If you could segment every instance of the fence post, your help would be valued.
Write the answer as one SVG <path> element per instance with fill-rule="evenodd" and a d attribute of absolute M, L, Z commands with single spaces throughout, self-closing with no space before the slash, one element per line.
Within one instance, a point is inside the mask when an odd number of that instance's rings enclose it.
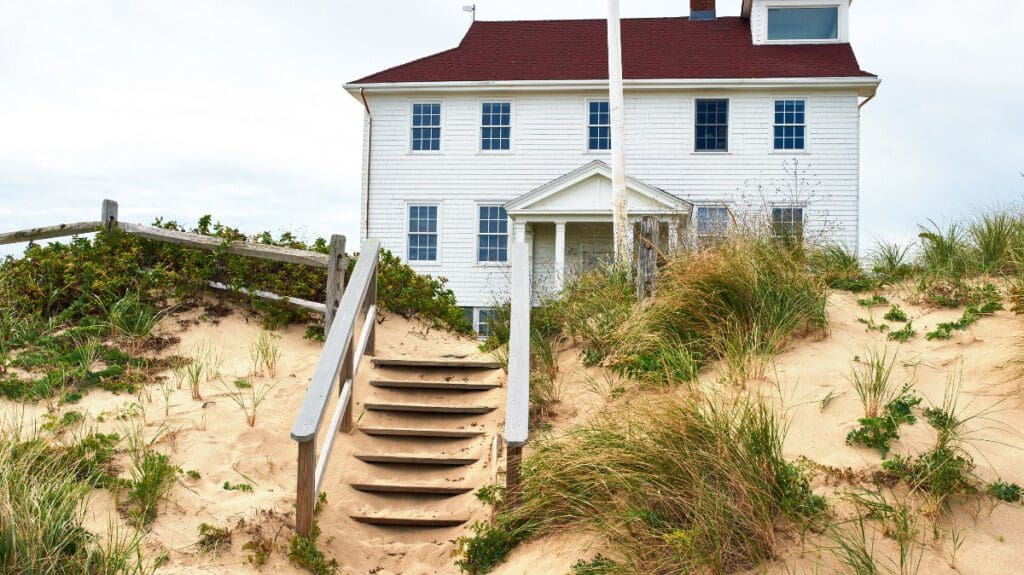
<path fill-rule="evenodd" d="M 104 229 L 109 230 L 113 227 L 116 227 L 118 220 L 118 203 L 112 200 L 104 199 L 102 203 L 101 216 L 102 225 Z"/>
<path fill-rule="evenodd" d="M 355 380 L 354 376 L 355 368 L 354 362 L 355 358 L 355 348 L 357 343 L 354 333 L 345 351 L 339 374 L 339 395 L 341 394 L 346 380 L 352 380 L 352 389 L 348 399 L 348 404 L 345 409 L 340 425 L 339 431 L 346 433 L 350 433 L 353 429 L 353 409 L 355 390 Z"/>
<path fill-rule="evenodd" d="M 300 536 L 309 537 L 312 530 L 317 493 L 314 493 L 315 487 L 316 460 L 315 451 L 316 438 L 298 444 L 297 498 L 296 503 L 296 531 Z"/>
<path fill-rule="evenodd" d="M 531 302 L 529 259 L 529 249 L 526 243 L 518 241 L 511 245 L 511 308 L 508 365 L 508 384 L 505 435 L 507 448 L 506 467 L 506 499 L 510 508 L 514 508 L 518 503 L 520 491 L 520 467 L 522 447 L 528 440 L 529 426 L 530 344 L 530 324 Z"/>
<path fill-rule="evenodd" d="M 329 332 L 336 314 L 336 310 L 344 291 L 345 283 L 345 248 L 346 240 L 345 236 L 336 234 L 331 236 L 328 266 L 328 274 L 326 290 L 326 308 L 324 326 L 325 339 Z"/>

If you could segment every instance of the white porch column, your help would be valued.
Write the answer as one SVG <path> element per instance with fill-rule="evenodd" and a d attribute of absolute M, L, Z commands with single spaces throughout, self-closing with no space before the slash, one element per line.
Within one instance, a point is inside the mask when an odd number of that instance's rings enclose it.
<path fill-rule="evenodd" d="M 558 289 L 560 292 L 564 287 L 565 283 L 566 239 L 566 221 L 557 221 L 555 224 L 555 272 Z"/>
<path fill-rule="evenodd" d="M 513 242 L 526 242 L 526 231 L 527 233 L 526 221 L 515 220 L 513 223 L 513 229 L 514 235 Z"/>

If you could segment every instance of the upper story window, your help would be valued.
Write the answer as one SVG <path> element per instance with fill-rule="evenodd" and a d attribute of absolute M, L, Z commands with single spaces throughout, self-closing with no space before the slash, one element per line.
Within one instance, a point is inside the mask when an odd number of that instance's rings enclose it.
<path fill-rule="evenodd" d="M 697 210 L 697 230 L 698 238 L 702 241 L 714 241 L 724 238 L 727 232 L 731 218 L 730 212 L 728 208 L 724 206 L 699 206 Z"/>
<path fill-rule="evenodd" d="M 511 102 L 484 102 L 482 106 L 481 139 L 481 149 L 485 151 L 500 150 L 509 150 L 511 134 Z"/>
<path fill-rule="evenodd" d="M 413 151 L 439 151 L 441 147 L 441 104 L 437 102 L 424 102 L 422 103 L 413 103 L 412 110 L 411 147 Z"/>
<path fill-rule="evenodd" d="M 805 112 L 806 104 L 805 100 L 775 100 L 773 146 L 775 150 L 805 150 L 806 123 L 806 116 Z"/>
<path fill-rule="evenodd" d="M 611 144 L 610 110 L 608 101 L 589 101 L 588 118 L 588 150 L 611 150 Z"/>
<path fill-rule="evenodd" d="M 437 213 L 438 207 L 434 205 L 410 205 L 409 209 L 408 228 L 408 261 L 437 261 L 437 250 L 438 222 Z"/>
<path fill-rule="evenodd" d="M 801 207 L 777 207 L 772 209 L 771 220 L 773 233 L 778 238 L 788 240 L 798 240 L 803 237 L 804 225 L 804 209 Z"/>
<path fill-rule="evenodd" d="M 791 40 L 808 41 L 839 40 L 839 6 L 829 7 L 802 7 L 768 8 L 767 37 L 768 41 L 787 41 Z"/>
<path fill-rule="evenodd" d="M 725 99 L 696 99 L 695 145 L 695 150 L 699 152 L 728 152 L 728 131 L 729 101 Z"/>
<path fill-rule="evenodd" d="M 506 262 L 508 258 L 508 216 L 505 209 L 500 206 L 479 206 L 479 221 L 478 262 Z"/>

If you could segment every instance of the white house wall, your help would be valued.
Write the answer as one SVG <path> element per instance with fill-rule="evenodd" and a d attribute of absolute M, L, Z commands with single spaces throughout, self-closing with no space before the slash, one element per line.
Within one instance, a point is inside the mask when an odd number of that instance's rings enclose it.
<path fill-rule="evenodd" d="M 439 205 L 439 262 L 411 262 L 418 272 L 447 277 L 462 306 L 488 306 L 505 298 L 510 270 L 504 265 L 476 264 L 477 208 L 480 204 L 502 204 L 594 160 L 610 161 L 609 152 L 587 153 L 585 138 L 588 100 L 602 98 L 601 93 L 516 93 L 512 94 L 411 96 L 367 94 L 373 118 L 372 169 L 369 179 L 369 236 L 381 240 L 384 246 L 406 260 L 407 205 L 414 203 Z M 628 175 L 696 204 L 719 204 L 724 201 L 737 208 L 748 207 L 760 218 L 767 214 L 766 204 L 810 201 L 806 213 L 808 234 L 827 233 L 835 240 L 856 248 L 858 217 L 859 155 L 859 99 L 855 92 L 790 92 L 707 93 L 650 91 L 626 93 L 626 146 Z M 730 151 L 726 154 L 694 153 L 694 97 L 726 97 L 730 99 Z M 773 99 L 787 96 L 807 99 L 807 152 L 797 154 L 772 152 Z M 438 153 L 410 153 L 410 110 L 413 101 L 442 101 L 442 150 Z M 512 150 L 508 152 L 480 152 L 480 107 L 484 101 L 512 101 Z M 785 169 L 797 164 L 801 175 L 795 179 Z M 367 140 L 364 136 L 364 173 Z"/>

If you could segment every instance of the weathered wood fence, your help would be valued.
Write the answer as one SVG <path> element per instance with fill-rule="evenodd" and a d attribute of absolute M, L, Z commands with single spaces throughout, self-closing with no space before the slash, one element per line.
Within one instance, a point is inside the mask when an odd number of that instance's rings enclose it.
<path fill-rule="evenodd" d="M 295 306 L 325 315 L 325 334 L 329 329 L 345 285 L 345 275 L 348 263 L 345 254 L 346 238 L 340 234 L 331 236 L 329 254 L 244 241 L 229 241 L 222 238 L 182 232 L 151 226 L 118 221 L 118 202 L 104 199 L 101 210 L 101 218 L 97 221 L 88 221 L 35 228 L 0 234 L 0 245 L 59 238 L 96 232 L 105 229 L 117 228 L 125 232 L 142 238 L 211 251 L 219 250 L 228 254 L 328 269 L 325 303 L 321 303 L 242 287 L 236 290 L 241 293 L 269 300 L 283 301 Z M 209 286 L 214 289 L 231 290 L 230 286 L 217 282 L 210 282 Z"/>
<path fill-rule="evenodd" d="M 338 432 L 350 432 L 353 426 L 352 401 L 356 377 L 363 355 L 374 353 L 377 310 L 377 276 L 380 241 L 368 240 L 362 245 L 359 259 L 346 289 L 345 275 L 348 263 L 345 254 L 345 237 L 337 234 L 331 237 L 329 254 L 243 241 L 229 241 L 219 238 L 118 221 L 118 202 L 104 199 L 99 220 L 36 228 L 0 234 L 0 245 L 79 235 L 114 228 L 146 239 L 241 256 L 328 269 L 325 303 L 320 303 L 262 291 L 238 288 L 241 293 L 267 299 L 282 301 L 325 315 L 325 345 L 290 435 L 298 444 L 296 527 L 298 533 L 307 537 L 311 533 L 316 500 Z M 316 452 L 320 428 L 334 389 L 340 381 L 339 396 L 318 458 Z M 212 281 L 210 287 L 226 291 L 231 287 Z M 357 343 L 356 336 L 357 319 L 362 315 L 362 319 Z"/>

